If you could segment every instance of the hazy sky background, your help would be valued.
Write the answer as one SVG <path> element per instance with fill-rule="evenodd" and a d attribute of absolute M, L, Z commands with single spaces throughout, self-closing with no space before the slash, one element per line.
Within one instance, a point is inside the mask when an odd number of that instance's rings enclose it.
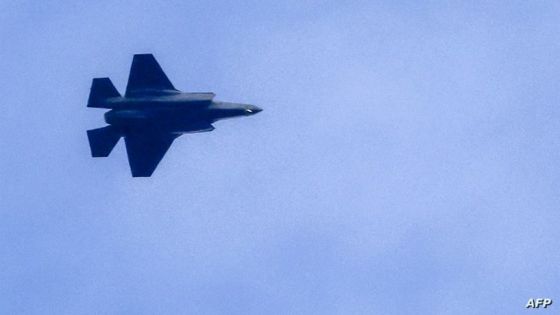
<path fill-rule="evenodd" d="M 560 4 L 556 1 L 381 1 L 157 1 L 5 1 L 0 1 L 0 314 L 522 314 L 529 297 L 557 298 L 556 311 L 560 308 Z M 265 108 L 259 115 L 216 123 L 215 132 L 181 137 L 174 143 L 152 178 L 131 178 L 122 141 L 108 159 L 91 159 L 85 130 L 104 126 L 102 110 L 85 108 L 92 78 L 109 76 L 122 93 L 134 53 L 153 53 L 178 90 L 216 92 L 218 100 L 252 103 Z"/>

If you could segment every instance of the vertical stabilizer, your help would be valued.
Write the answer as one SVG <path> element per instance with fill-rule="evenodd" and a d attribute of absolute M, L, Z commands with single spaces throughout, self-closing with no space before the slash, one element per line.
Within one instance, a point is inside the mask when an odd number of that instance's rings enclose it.
<path fill-rule="evenodd" d="M 107 98 L 119 97 L 121 96 L 109 78 L 95 78 L 93 80 L 88 101 L 87 107 L 102 108 L 111 108 L 106 102 Z"/>

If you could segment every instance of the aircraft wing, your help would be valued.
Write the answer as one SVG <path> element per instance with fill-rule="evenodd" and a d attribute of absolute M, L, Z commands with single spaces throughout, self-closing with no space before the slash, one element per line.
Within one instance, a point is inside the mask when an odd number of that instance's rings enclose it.
<path fill-rule="evenodd" d="M 177 135 L 167 133 L 149 132 L 144 132 L 140 133 L 132 133 L 125 136 L 125 140 L 129 163 L 133 177 L 150 177 L 165 154 L 171 145 L 174 139 L 178 137 Z"/>
<path fill-rule="evenodd" d="M 140 92 L 168 90 L 176 90 L 152 54 L 138 54 L 134 55 L 131 67 L 126 92 L 127 96 Z"/>

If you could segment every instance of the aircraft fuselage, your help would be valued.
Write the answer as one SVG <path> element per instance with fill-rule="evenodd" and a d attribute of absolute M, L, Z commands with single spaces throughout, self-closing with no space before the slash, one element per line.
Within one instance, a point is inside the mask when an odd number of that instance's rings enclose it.
<path fill-rule="evenodd" d="M 148 96 L 140 95 L 110 98 L 106 100 L 106 106 L 112 109 L 104 115 L 106 123 L 122 129 L 141 127 L 154 127 L 166 132 L 179 133 L 201 132 L 213 130 L 212 123 L 218 120 L 240 116 L 248 116 L 262 111 L 255 105 L 212 101 L 213 93 L 172 93 L 156 96 L 152 94 Z"/>
<path fill-rule="evenodd" d="M 176 89 L 167 77 L 152 54 L 136 54 L 133 58 L 125 95 L 120 94 L 109 78 L 94 78 L 91 87 L 86 107 L 109 109 L 104 115 L 105 120 L 109 125 L 87 131 L 92 157 L 108 157 L 120 138 L 124 138 L 131 171 L 133 177 L 150 177 L 175 139 L 185 133 L 214 131 L 213 123 L 222 119 L 243 116 L 251 116 L 263 110 L 253 105 L 214 101 L 214 93 L 184 93 Z"/>

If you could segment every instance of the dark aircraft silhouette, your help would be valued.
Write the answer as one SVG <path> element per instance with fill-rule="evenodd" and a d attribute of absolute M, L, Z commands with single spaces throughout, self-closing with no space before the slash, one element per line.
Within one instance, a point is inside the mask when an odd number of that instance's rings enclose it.
<path fill-rule="evenodd" d="M 218 120 L 232 117 L 253 115 L 263 110 L 253 105 L 213 101 L 215 93 L 184 93 L 175 89 L 155 59 L 152 54 L 136 54 L 133 59 L 125 95 L 121 96 L 112 83 L 109 78 L 97 78 L 93 79 L 87 107 L 112 109 L 105 113 L 104 117 L 109 126 L 87 131 L 92 157 L 107 157 L 121 137 L 124 137 L 130 166 L 133 177 L 150 177 L 174 140 L 184 133 L 207 132 L 214 130 L 212 123 Z"/>

